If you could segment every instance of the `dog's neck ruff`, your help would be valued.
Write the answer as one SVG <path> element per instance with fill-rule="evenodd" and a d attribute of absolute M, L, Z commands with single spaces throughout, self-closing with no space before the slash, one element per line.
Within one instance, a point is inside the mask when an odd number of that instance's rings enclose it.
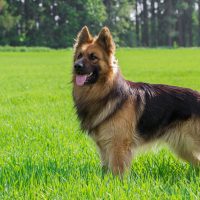
<path fill-rule="evenodd" d="M 122 77 L 119 71 L 118 70 L 118 74 L 116 70 L 115 81 L 116 81 L 113 87 L 103 96 L 97 100 L 93 101 L 83 102 L 75 102 L 76 104 L 77 112 L 78 116 L 81 121 L 81 125 L 84 130 L 88 131 L 90 135 L 95 128 L 96 128 L 106 120 L 112 116 L 124 103 L 127 100 L 128 96 L 128 87 L 125 80 Z"/>

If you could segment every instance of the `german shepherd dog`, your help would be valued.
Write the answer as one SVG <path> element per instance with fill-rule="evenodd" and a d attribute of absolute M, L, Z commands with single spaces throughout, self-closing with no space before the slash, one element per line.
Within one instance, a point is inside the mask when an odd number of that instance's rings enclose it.
<path fill-rule="evenodd" d="M 172 86 L 158 84 L 138 83 L 125 80 L 121 74 L 115 56 L 115 45 L 108 27 L 104 27 L 100 32 L 98 36 L 93 37 L 85 25 L 79 33 L 74 47 L 73 86 L 73 98 L 78 117 L 80 120 L 82 129 L 90 135 L 96 143 L 99 150 L 103 167 L 111 170 L 114 175 L 122 175 L 126 169 L 130 166 L 131 161 L 135 154 L 137 148 L 148 143 L 160 140 L 165 142 L 171 147 L 173 151 L 183 159 L 193 164 L 200 165 L 200 93 L 190 89 Z"/>

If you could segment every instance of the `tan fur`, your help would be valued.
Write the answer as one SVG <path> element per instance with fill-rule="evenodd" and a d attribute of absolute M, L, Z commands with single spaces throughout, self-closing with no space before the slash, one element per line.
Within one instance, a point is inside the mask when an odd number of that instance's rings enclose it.
<path fill-rule="evenodd" d="M 193 118 L 183 123 L 177 123 L 174 128 L 172 128 L 166 133 L 162 139 L 170 146 L 175 153 L 183 159 L 187 161 L 196 165 L 199 165 L 200 163 L 200 119 L 198 118 Z"/>
<path fill-rule="evenodd" d="M 135 131 L 135 124 L 136 120 L 135 111 L 135 107 L 132 101 L 128 100 L 123 106 L 113 117 L 101 124 L 92 136 L 92 137 L 97 144 L 99 148 L 102 160 L 102 165 L 109 167 L 114 174 L 120 174 L 124 172 L 125 168 L 129 167 L 131 162 L 132 156 L 137 145 L 140 142 Z"/>
<path fill-rule="evenodd" d="M 109 95 L 116 84 L 120 73 L 116 60 L 114 56 L 115 50 L 115 46 L 108 28 L 103 28 L 97 37 L 92 37 L 87 28 L 85 26 L 78 35 L 75 46 L 74 61 L 78 59 L 77 57 L 81 52 L 86 62 L 91 63 L 86 57 L 93 52 L 99 58 L 92 64 L 97 64 L 101 67 L 99 78 L 95 84 L 84 86 L 77 86 L 75 82 L 75 71 L 73 74 L 73 95 L 76 106 L 82 106 L 87 108 L 87 114 L 82 121 L 82 129 L 87 130 L 97 145 L 100 152 L 102 165 L 111 170 L 115 174 L 123 174 L 126 169 L 130 167 L 131 161 L 138 147 L 148 144 L 147 142 L 137 131 L 137 122 L 144 110 L 145 104 L 145 95 L 143 90 L 138 90 L 141 100 L 139 107 L 136 107 L 136 99 L 133 98 L 137 95 L 132 92 L 132 93 L 126 100 L 120 109 L 115 110 L 121 99 L 117 96 L 114 98 L 108 100 L 105 104 L 99 103 L 99 99 L 103 99 Z M 166 142 L 180 157 L 194 164 L 200 164 L 200 119 L 193 117 L 191 119 L 184 122 L 178 122 L 169 127 L 165 130 L 160 130 L 166 132 L 159 140 Z M 128 91 L 130 86 L 128 86 L 126 82 L 123 82 L 123 90 Z M 148 143 L 155 141 L 156 138 L 152 138 Z"/>

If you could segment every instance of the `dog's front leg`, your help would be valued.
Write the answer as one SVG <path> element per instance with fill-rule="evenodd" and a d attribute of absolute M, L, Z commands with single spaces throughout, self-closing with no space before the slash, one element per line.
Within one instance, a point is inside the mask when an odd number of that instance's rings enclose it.
<path fill-rule="evenodd" d="M 112 142 L 114 141 L 107 142 L 107 144 L 102 147 L 98 142 L 98 146 L 97 144 L 100 153 L 102 169 L 103 173 L 106 173 L 109 169 L 114 175 L 118 175 L 122 176 L 125 171 L 125 170 L 129 168 L 131 163 L 132 157 L 131 146 L 124 141 L 119 139 L 117 142 Z"/>
<path fill-rule="evenodd" d="M 106 150 L 102 148 L 100 148 L 99 147 L 101 160 L 102 172 L 105 173 L 108 171 L 108 160 L 106 152 Z"/>
<path fill-rule="evenodd" d="M 118 175 L 122 176 L 126 170 L 127 169 L 129 168 L 131 164 L 132 156 L 131 147 L 126 145 L 123 143 L 117 143 L 112 144 L 108 152 L 109 156 L 108 154 L 109 159 L 108 166 L 110 170 L 111 170 L 114 175 Z"/>

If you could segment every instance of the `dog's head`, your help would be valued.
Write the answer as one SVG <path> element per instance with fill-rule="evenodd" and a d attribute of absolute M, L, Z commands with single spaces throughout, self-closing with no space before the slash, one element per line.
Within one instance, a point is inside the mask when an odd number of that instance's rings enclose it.
<path fill-rule="evenodd" d="M 100 82 L 105 81 L 111 76 L 112 76 L 114 71 L 116 71 L 116 62 L 114 57 L 115 49 L 115 45 L 113 41 L 111 33 L 107 27 L 102 28 L 102 29 L 97 37 L 93 37 L 90 33 L 87 27 L 85 25 L 79 33 L 77 37 L 76 42 L 74 46 L 75 50 L 74 58 L 73 75 L 73 79 L 74 83 L 78 86 L 86 86 Z"/>

